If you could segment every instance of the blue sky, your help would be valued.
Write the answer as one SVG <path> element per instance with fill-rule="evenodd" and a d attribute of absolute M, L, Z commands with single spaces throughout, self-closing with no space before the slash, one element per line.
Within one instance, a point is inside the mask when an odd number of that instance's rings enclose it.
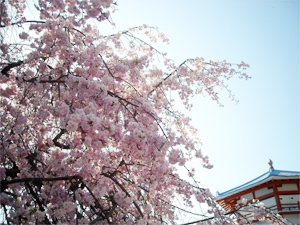
<path fill-rule="evenodd" d="M 198 130 L 203 143 L 203 152 L 210 157 L 211 162 L 215 167 L 211 170 L 206 170 L 197 167 L 197 179 L 201 181 L 204 187 L 210 187 L 213 193 L 217 191 L 222 192 L 242 184 L 266 172 L 269 168 L 267 163 L 269 158 L 273 160 L 275 169 L 300 171 L 299 118 L 299 1 L 211 1 L 191 0 L 187 1 L 173 0 L 156 0 L 148 1 L 128 0 L 118 2 L 118 10 L 112 17 L 117 26 L 121 30 L 134 26 L 145 24 L 158 27 L 170 40 L 170 46 L 158 45 L 161 50 L 167 52 L 169 57 L 174 59 L 178 64 L 187 58 L 196 57 L 203 57 L 208 60 L 226 60 L 233 63 L 244 61 L 250 65 L 249 73 L 253 79 L 246 81 L 237 79 L 230 82 L 230 87 L 240 104 L 229 101 L 225 92 L 221 99 L 225 107 L 220 107 L 208 97 L 197 96 L 193 99 L 194 107 L 188 114 L 192 119 L 194 125 Z"/>

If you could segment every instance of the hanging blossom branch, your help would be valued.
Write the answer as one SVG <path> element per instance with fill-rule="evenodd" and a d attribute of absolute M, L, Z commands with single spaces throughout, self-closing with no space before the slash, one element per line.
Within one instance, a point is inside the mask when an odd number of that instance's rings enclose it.
<path fill-rule="evenodd" d="M 0 198 L 0 206 L 6 223 L 17 224 L 33 223 L 48 224 L 94 224 L 98 223 L 119 224 L 176 223 L 177 213 L 190 211 L 174 205 L 172 200 L 178 196 L 183 199 L 183 204 L 191 206 L 191 199 L 195 198 L 200 203 L 209 204 L 210 213 L 219 217 L 211 220 L 221 222 L 233 221 L 232 214 L 242 221 L 244 215 L 241 210 L 229 215 L 215 203 L 214 198 L 207 189 L 202 189 L 195 180 L 190 184 L 175 173 L 177 167 L 183 168 L 192 157 L 204 161 L 204 167 L 210 168 L 208 160 L 197 147 L 201 143 L 189 119 L 183 114 L 174 110 L 166 93 L 171 90 L 178 93 L 185 106 L 190 108 L 189 97 L 206 92 L 216 101 L 216 89 L 224 87 L 225 81 L 237 75 L 247 78 L 242 72 L 248 66 L 244 63 L 233 65 L 224 61 L 220 62 L 205 61 L 201 58 L 189 59 L 177 66 L 152 44 L 148 43 L 139 37 L 139 33 L 145 34 L 153 44 L 157 39 L 168 42 L 164 34 L 145 25 L 105 37 L 100 34 L 96 27 L 90 25 L 92 19 L 97 24 L 109 19 L 115 5 L 110 1 L 63 1 L 40 0 L 35 6 L 38 13 L 36 22 L 23 12 L 29 4 L 25 1 L 1 1 L 0 26 L 7 27 L 0 29 L 2 40 L 0 48 L 1 76 L 0 151 L 1 155 L 0 170 L 1 189 Z M 9 12 L 16 12 L 12 17 Z"/>
<path fill-rule="evenodd" d="M 112 214 L 116 208 L 116 203 L 117 202 L 113 201 L 113 205 L 109 213 L 105 213 L 106 210 L 103 208 L 97 198 L 88 186 L 86 186 L 84 182 L 82 177 L 79 175 L 76 175 L 72 176 L 56 177 L 38 178 L 34 177 L 28 178 L 23 178 L 8 180 L 2 180 L 0 181 L 1 187 L 1 192 L 5 191 L 4 190 L 9 188 L 9 185 L 21 183 L 25 183 L 26 187 L 30 189 L 31 194 L 34 195 L 35 198 L 38 204 L 41 211 L 44 211 L 44 208 L 39 196 L 33 189 L 29 184 L 29 183 L 36 184 L 42 182 L 68 181 L 72 184 L 71 189 L 73 192 L 75 197 L 75 192 L 78 187 L 82 189 L 86 188 L 87 189 L 89 194 L 92 196 L 96 203 L 96 207 L 99 207 L 101 212 L 98 217 L 91 222 L 91 224 L 95 224 L 97 221 L 101 220 L 106 219 L 109 224 L 112 224 L 109 218 L 113 215 Z M 46 222 L 50 224 L 49 218 L 45 217 L 46 218 L 48 222 Z M 122 189 L 126 191 L 124 188 Z"/>
<path fill-rule="evenodd" d="M 253 202 L 248 202 L 247 204 L 247 200 L 243 200 L 243 203 L 237 205 L 235 209 L 225 213 L 221 216 L 225 216 L 236 215 L 238 219 L 239 217 L 239 224 L 253 224 L 254 221 L 267 222 L 267 223 L 272 222 L 277 224 L 286 225 L 288 224 L 287 221 L 278 214 L 275 214 L 272 210 L 265 207 L 263 203 L 262 203 L 257 200 L 253 200 Z M 213 216 L 211 217 L 207 218 L 187 223 L 181 224 L 182 225 L 188 225 L 202 223 L 209 221 L 213 221 L 219 218 Z M 230 223 L 223 223 L 226 224 L 232 224 Z"/>

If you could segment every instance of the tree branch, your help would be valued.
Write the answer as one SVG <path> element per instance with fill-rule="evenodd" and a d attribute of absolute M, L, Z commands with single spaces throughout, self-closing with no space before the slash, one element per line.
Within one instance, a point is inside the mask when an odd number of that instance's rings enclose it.
<path fill-rule="evenodd" d="M 115 185 L 116 183 L 118 187 L 120 187 L 123 192 L 126 193 L 127 196 L 130 197 L 132 196 L 127 192 L 127 191 L 118 181 L 118 180 L 111 176 L 105 173 L 102 173 L 102 175 L 109 178 L 114 181 Z M 134 206 L 136 207 L 138 211 L 142 218 L 144 217 L 144 216 L 139 206 L 137 205 L 135 201 L 133 201 Z"/>
<path fill-rule="evenodd" d="M 70 180 L 74 180 L 74 179 L 78 180 L 82 180 L 83 179 L 82 177 L 78 175 L 73 175 L 75 176 L 56 177 L 49 178 L 45 178 L 41 177 L 42 178 L 24 178 L 9 180 L 2 180 L 0 181 L 1 185 L 8 185 L 17 183 L 28 182 L 36 182 L 47 181 L 45 182 L 53 181 Z"/>
<path fill-rule="evenodd" d="M 6 76 L 9 77 L 9 73 L 8 75 L 9 70 L 15 67 L 20 66 L 23 62 L 24 61 L 20 61 L 16 62 L 10 63 L 1 70 L 1 73 Z"/>
<path fill-rule="evenodd" d="M 160 86 L 161 86 L 164 81 L 165 81 L 177 71 L 178 71 L 179 68 L 185 64 L 188 60 L 186 60 L 183 62 L 172 72 L 161 81 L 156 85 L 155 86 L 148 94 L 148 97 L 153 92 Z"/>
<path fill-rule="evenodd" d="M 61 129 L 61 132 L 52 140 L 55 146 L 59 147 L 63 149 L 70 149 L 70 145 L 65 145 L 58 142 L 58 140 L 66 131 L 65 129 Z"/>

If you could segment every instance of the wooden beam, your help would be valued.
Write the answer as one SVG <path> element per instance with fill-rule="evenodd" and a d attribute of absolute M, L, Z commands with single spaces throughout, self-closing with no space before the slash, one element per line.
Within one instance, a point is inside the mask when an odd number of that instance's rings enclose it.
<path fill-rule="evenodd" d="M 284 212 L 280 212 L 278 213 L 282 215 L 287 214 L 300 214 L 300 211 L 285 211 Z"/>
<path fill-rule="evenodd" d="M 276 183 L 275 182 L 271 185 L 273 185 L 273 189 L 276 202 L 278 211 L 282 211 L 282 210 L 281 204 L 278 192 Z"/>

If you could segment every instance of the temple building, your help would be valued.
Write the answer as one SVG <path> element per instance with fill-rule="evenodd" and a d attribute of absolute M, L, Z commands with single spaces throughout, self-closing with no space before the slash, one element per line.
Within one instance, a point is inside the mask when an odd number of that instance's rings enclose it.
<path fill-rule="evenodd" d="M 233 210 L 237 204 L 241 203 L 244 198 L 250 201 L 254 199 L 258 199 L 259 201 L 264 203 L 267 208 L 271 209 L 274 213 L 278 213 L 284 217 L 287 221 L 293 224 L 300 224 L 300 189 L 299 185 L 300 179 L 300 172 L 279 170 L 275 170 L 273 167 L 271 159 L 269 163 L 270 167 L 269 171 L 250 181 L 237 187 L 222 193 L 217 193 L 217 201 L 224 209 L 229 210 Z M 256 224 L 263 224 L 256 221 L 252 221 Z"/>

